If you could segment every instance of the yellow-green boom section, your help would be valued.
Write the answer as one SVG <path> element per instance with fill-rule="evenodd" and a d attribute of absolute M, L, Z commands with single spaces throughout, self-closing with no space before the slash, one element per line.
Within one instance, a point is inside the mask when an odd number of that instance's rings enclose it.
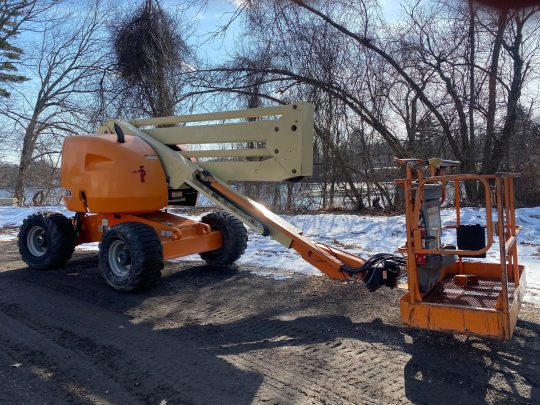
<path fill-rule="evenodd" d="M 309 103 L 297 103 L 289 105 L 223 112 L 129 120 L 110 120 L 98 129 L 98 133 L 114 133 L 114 123 L 118 124 L 126 134 L 139 135 L 143 133 L 147 135 L 146 140 L 150 137 L 159 143 L 150 143 L 162 159 L 166 174 L 169 178 L 171 188 L 178 189 L 187 176 L 177 171 L 177 166 L 161 156 L 171 154 L 165 150 L 172 151 L 167 145 L 187 145 L 188 149 L 178 153 L 185 158 L 196 158 L 198 166 L 207 170 L 222 181 L 280 181 L 291 178 L 311 175 L 313 166 L 313 105 Z"/>

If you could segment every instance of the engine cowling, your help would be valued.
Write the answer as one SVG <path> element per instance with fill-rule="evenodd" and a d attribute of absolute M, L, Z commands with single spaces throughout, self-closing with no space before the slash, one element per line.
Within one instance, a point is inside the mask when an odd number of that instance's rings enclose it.
<path fill-rule="evenodd" d="M 168 195 L 166 178 L 161 162 L 153 149 L 143 140 L 135 136 L 125 135 L 125 143 L 118 143 L 116 135 L 101 135 L 92 135 L 67 137 L 64 141 L 62 153 L 61 183 L 64 190 L 64 202 L 68 209 L 77 212 L 108 213 L 132 213 L 140 214 L 156 211 L 167 206 Z"/>

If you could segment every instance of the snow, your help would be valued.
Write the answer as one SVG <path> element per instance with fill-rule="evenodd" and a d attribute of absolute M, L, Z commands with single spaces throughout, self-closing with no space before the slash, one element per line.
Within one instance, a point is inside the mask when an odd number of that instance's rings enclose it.
<path fill-rule="evenodd" d="M 67 216 L 74 215 L 74 213 L 68 210 L 63 206 L 53 206 L 31 207 L 15 207 L 9 206 L 7 207 L 0 207 L 0 227 L 13 226 L 20 226 L 26 217 L 37 212 L 44 211 L 60 212 Z"/>
<path fill-rule="evenodd" d="M 308 215 L 282 216 L 290 223 L 303 231 L 304 235 L 314 240 L 333 245 L 347 250 L 362 257 L 367 257 L 379 252 L 396 253 L 398 247 L 405 243 L 405 220 L 403 216 L 368 216 L 329 214 L 313 214 Z M 318 270 L 303 260 L 295 251 L 286 249 L 276 242 L 250 231 L 248 248 L 238 263 L 256 267 L 255 274 L 280 280 L 297 274 L 310 275 L 322 275 Z M 540 207 L 516 209 L 516 222 L 523 227 L 518 238 L 518 251 L 520 261 L 527 269 L 527 283 L 528 287 L 525 301 L 540 308 Z M 21 208 L 17 207 L 0 207 L 0 228 L 5 228 L 0 234 L 0 241 L 16 238 L 17 228 L 28 215 L 38 211 L 57 211 L 68 215 L 73 214 L 62 207 Z M 476 208 L 463 208 L 462 213 L 462 223 L 484 224 L 485 210 Z M 498 261 L 498 245 L 495 237 L 493 246 L 488 253 L 486 261 Z M 442 224 L 454 223 L 453 210 L 442 210 Z M 198 254 L 173 260 L 177 262 L 187 262 L 200 261 Z M 98 243 L 92 243 L 79 246 L 81 250 L 98 250 Z M 446 243 L 455 243 L 454 237 L 445 234 L 442 239 Z M 204 214 L 197 216 L 183 215 L 189 218 L 198 219 Z"/>

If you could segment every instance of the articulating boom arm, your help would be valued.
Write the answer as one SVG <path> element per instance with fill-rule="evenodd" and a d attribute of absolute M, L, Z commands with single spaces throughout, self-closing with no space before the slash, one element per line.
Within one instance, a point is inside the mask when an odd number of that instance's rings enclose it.
<path fill-rule="evenodd" d="M 233 215 L 259 234 L 269 236 L 287 248 L 293 248 L 306 260 L 331 278 L 345 279 L 351 276 L 350 270 L 359 269 L 366 261 L 344 251 L 312 241 L 304 236 L 302 232 L 261 205 L 231 187 L 227 182 L 241 180 L 278 181 L 312 174 L 313 132 L 313 106 L 307 102 L 290 105 L 228 112 L 125 121 L 119 120 L 110 120 L 96 132 L 108 134 L 115 133 L 115 124 L 124 133 L 140 137 L 152 147 L 162 162 L 170 189 L 180 189 L 190 187 L 201 193 L 215 204 Z M 185 145 L 208 145 L 212 148 L 186 151 L 179 150 L 174 146 Z M 229 147 L 233 143 L 240 143 L 251 147 L 239 149 Z M 187 125 L 195 123 L 206 123 L 202 125 Z M 223 119 L 235 122 L 222 123 Z M 216 144 L 221 144 L 221 149 L 216 148 Z M 209 124 L 210 120 L 219 123 Z"/>

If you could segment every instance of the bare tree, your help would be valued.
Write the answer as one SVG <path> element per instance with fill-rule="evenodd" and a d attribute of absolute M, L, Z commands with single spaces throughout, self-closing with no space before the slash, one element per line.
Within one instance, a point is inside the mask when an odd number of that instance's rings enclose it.
<path fill-rule="evenodd" d="M 332 99 L 332 104 L 346 106 L 342 112 L 351 124 L 345 133 L 342 126 L 329 126 L 332 114 L 324 114 L 325 103 L 318 103 L 317 126 L 318 145 L 324 153 L 331 151 L 332 160 L 349 169 L 340 171 L 340 176 L 348 176 L 351 190 L 356 188 L 358 201 L 364 201 L 358 182 L 366 183 L 368 193 L 382 181 L 368 154 L 361 165 L 350 161 L 339 145 L 357 145 L 359 151 L 368 151 L 382 139 L 395 155 L 426 155 L 434 152 L 460 160 L 462 172 L 493 172 L 502 167 L 503 158 L 513 139 L 517 113 L 523 89 L 538 70 L 539 65 L 535 58 L 539 40 L 538 8 L 494 11 L 445 0 L 437 1 L 422 0 L 405 7 L 405 18 L 399 26 L 389 27 L 378 19 L 376 2 L 370 1 L 351 2 L 346 0 L 336 0 L 324 3 L 290 0 L 281 2 L 261 1 L 243 3 L 249 41 L 268 54 L 270 63 L 260 66 L 250 64 L 249 54 L 243 53 L 225 66 L 209 70 L 223 75 L 214 75 L 208 91 L 245 92 L 246 84 L 260 77 L 258 91 L 283 101 L 297 97 L 314 101 L 323 99 L 315 95 L 322 93 Z M 323 171 L 323 184 L 336 166 L 322 163 L 330 172 Z M 467 194 L 474 198 L 477 189 L 468 186 Z M 374 138 L 365 130 L 366 126 L 376 132 Z M 335 135 L 341 132 L 346 137 L 344 143 Z M 323 190 L 323 202 L 328 197 Z"/>
<path fill-rule="evenodd" d="M 57 162 L 62 139 L 65 135 L 77 132 L 90 132 L 84 127 L 85 107 L 85 98 L 94 92 L 93 79 L 102 72 L 100 60 L 105 49 L 102 34 L 105 27 L 105 19 L 107 14 L 102 8 L 101 2 L 96 1 L 85 10 L 79 9 L 50 11 L 49 19 L 41 24 L 42 34 L 41 41 L 34 54 L 27 62 L 27 71 L 37 78 L 38 87 L 37 92 L 29 92 L 31 96 L 22 90 L 17 93 L 17 100 L 2 113 L 12 122 L 21 134 L 21 138 L 15 139 L 15 143 L 22 146 L 15 186 L 14 196 L 22 203 L 25 197 L 25 187 L 29 174 L 31 163 L 48 156 L 53 162 Z"/>
<path fill-rule="evenodd" d="M 511 70 L 511 77 L 507 92 L 505 117 L 503 127 L 498 137 L 494 137 L 493 144 L 493 148 L 490 155 L 490 159 L 485 163 L 484 172 L 492 172 L 498 169 L 501 165 L 504 151 L 508 149 L 513 137 L 516 127 L 518 119 L 519 107 L 523 87 L 535 61 L 534 58 L 539 48 L 538 33 L 540 29 L 539 19 L 540 7 L 516 11 L 512 17 L 510 31 L 508 37 L 503 38 L 502 44 L 510 57 L 512 67 Z M 526 35 L 536 41 L 534 48 L 529 47 L 528 54 L 523 53 L 524 44 L 527 40 Z M 527 30 L 526 24 L 531 19 L 536 21 L 535 27 L 531 30 Z"/>

